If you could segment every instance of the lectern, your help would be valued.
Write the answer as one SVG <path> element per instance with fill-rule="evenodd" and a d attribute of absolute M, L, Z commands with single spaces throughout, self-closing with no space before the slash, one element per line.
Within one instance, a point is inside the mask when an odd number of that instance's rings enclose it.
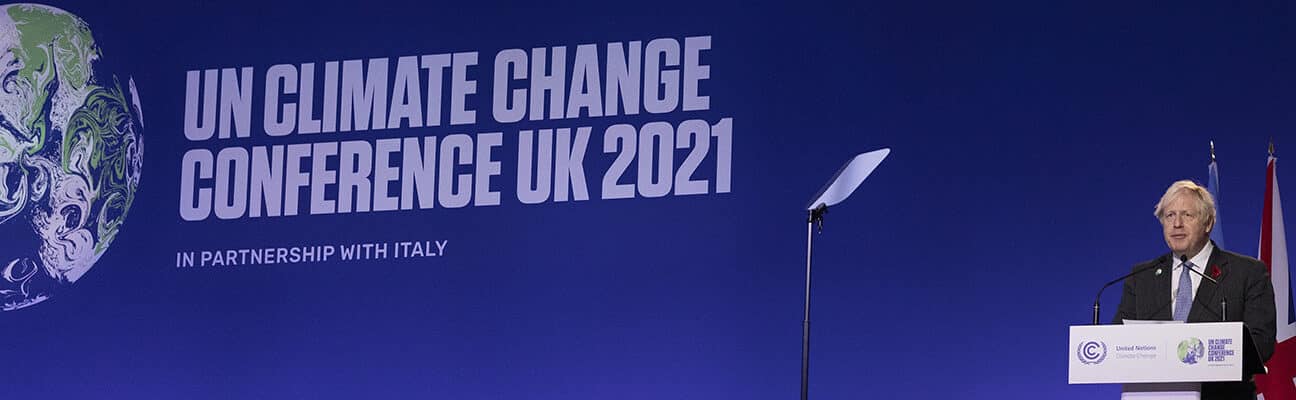
<path fill-rule="evenodd" d="M 1233 382 L 1250 380 L 1254 374 L 1261 374 L 1265 371 L 1248 329 L 1240 322 L 1223 322 L 1219 323 L 1098 325 L 1071 326 L 1068 351 L 1070 384 L 1123 384 L 1122 399 L 1158 400 L 1165 399 L 1199 399 L 1201 382 Z"/>

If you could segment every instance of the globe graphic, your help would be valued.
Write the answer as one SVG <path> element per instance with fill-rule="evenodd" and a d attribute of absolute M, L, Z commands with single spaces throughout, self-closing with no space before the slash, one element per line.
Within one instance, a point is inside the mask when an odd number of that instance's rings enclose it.
<path fill-rule="evenodd" d="M 1179 360 L 1186 364 L 1196 364 L 1205 354 L 1205 350 L 1203 342 L 1197 338 L 1189 338 L 1180 342 L 1177 348 L 1177 355 Z"/>
<path fill-rule="evenodd" d="M 0 288 L 0 310 L 16 310 L 48 300 L 52 294 L 82 278 L 105 253 L 120 230 L 134 199 L 139 185 L 142 157 L 142 116 L 133 80 L 123 81 L 97 68 L 101 55 L 87 24 L 75 15 L 50 6 L 26 4 L 0 5 L 0 179 Z"/>

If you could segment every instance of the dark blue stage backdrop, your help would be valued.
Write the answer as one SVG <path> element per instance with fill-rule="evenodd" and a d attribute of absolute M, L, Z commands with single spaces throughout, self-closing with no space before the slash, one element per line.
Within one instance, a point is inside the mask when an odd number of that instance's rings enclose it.
<path fill-rule="evenodd" d="M 5 398 L 791 399 L 798 395 L 807 201 L 849 156 L 885 147 L 893 153 L 851 199 L 831 210 L 816 243 L 811 396 L 815 398 L 1115 398 L 1117 387 L 1066 385 L 1068 325 L 1087 323 L 1097 286 L 1165 250 L 1152 209 L 1164 188 L 1177 179 L 1206 180 L 1211 139 L 1222 169 L 1221 207 L 1227 248 L 1254 256 L 1258 237 L 1267 141 L 1272 137 L 1278 157 L 1296 153 L 1296 65 L 1292 5 L 1285 2 L 1216 2 L 1206 5 L 1030 1 L 987 3 L 929 1 L 762 5 L 745 2 L 631 2 L 624 4 L 231 1 L 88 1 L 5 7 L 0 15 L 1 120 L 0 273 L 0 390 Z M 1296 189 L 1296 172 L 1279 168 L 1280 185 Z M 1109 319 L 1119 290 L 1103 297 Z"/>

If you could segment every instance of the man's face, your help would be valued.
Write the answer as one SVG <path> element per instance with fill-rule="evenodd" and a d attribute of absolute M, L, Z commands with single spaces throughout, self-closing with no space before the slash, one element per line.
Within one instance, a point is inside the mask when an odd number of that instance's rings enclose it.
<path fill-rule="evenodd" d="M 1200 200 L 1189 194 L 1177 194 L 1163 209 L 1161 220 L 1165 240 L 1169 248 L 1177 255 L 1193 256 L 1203 248 L 1209 239 L 1210 223 L 1208 216 L 1203 214 Z"/>

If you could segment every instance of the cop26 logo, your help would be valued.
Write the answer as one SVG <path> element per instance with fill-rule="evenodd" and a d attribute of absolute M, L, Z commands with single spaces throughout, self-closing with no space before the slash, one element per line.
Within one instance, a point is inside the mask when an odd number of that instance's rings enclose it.
<path fill-rule="evenodd" d="M 1103 341 L 1086 341 L 1079 344 L 1076 351 L 1077 358 L 1084 364 L 1098 364 L 1104 361 L 1107 355 L 1107 347 Z"/>
<path fill-rule="evenodd" d="M 1202 340 L 1194 337 L 1190 337 L 1180 342 L 1177 347 L 1177 357 L 1182 363 L 1191 365 L 1198 363 L 1205 354 L 1205 348 Z"/>
<path fill-rule="evenodd" d="M 136 196 L 142 164 L 142 117 L 134 82 L 129 76 L 124 85 L 116 76 L 101 69 L 100 51 L 87 24 L 77 16 L 52 6 L 29 4 L 0 5 L 0 310 L 8 311 L 28 307 L 48 299 L 52 293 L 81 279 L 94 265 L 115 239 Z"/>

